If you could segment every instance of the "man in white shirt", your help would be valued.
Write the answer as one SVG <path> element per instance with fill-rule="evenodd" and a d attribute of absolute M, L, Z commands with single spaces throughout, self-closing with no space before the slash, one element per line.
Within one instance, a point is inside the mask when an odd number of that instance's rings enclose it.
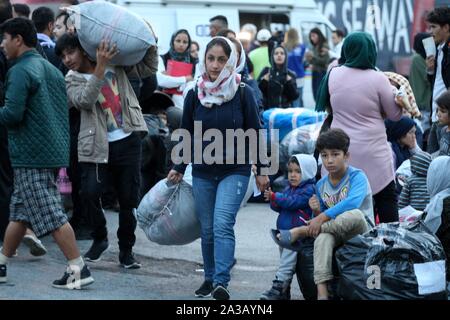
<path fill-rule="evenodd" d="M 436 56 L 431 56 L 427 57 L 427 70 L 432 86 L 432 97 L 433 101 L 432 108 L 432 115 L 431 120 L 433 124 L 429 137 L 427 150 L 429 153 L 433 153 L 439 149 L 438 140 L 439 142 L 439 126 L 437 120 L 437 110 L 436 99 L 450 88 L 450 7 L 441 7 L 436 9 L 429 13 L 427 20 L 432 35 L 437 46 Z"/>
<path fill-rule="evenodd" d="M 340 59 L 343 45 L 345 38 L 345 32 L 339 29 L 336 29 L 332 34 L 332 41 L 334 46 L 334 50 L 329 50 L 329 54 L 332 59 Z"/>

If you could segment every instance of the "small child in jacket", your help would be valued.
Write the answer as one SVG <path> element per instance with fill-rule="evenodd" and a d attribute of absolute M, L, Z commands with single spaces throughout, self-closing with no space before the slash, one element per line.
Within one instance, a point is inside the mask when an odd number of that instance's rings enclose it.
<path fill-rule="evenodd" d="M 270 205 L 273 211 L 280 212 L 277 221 L 277 226 L 278 230 L 288 230 L 292 228 L 306 225 L 308 220 L 312 219 L 312 212 L 308 202 L 315 192 L 315 178 L 317 171 L 317 164 L 315 159 L 312 155 L 298 154 L 291 157 L 288 163 L 288 174 L 289 186 L 282 192 L 272 192 L 269 188 L 264 195 L 266 200 L 270 200 Z M 286 249 L 280 247 L 280 263 L 271 289 L 263 293 L 260 298 L 262 300 L 290 300 L 290 285 L 296 269 L 297 257 L 297 252 Z"/>
<path fill-rule="evenodd" d="M 374 215 L 371 189 L 367 177 L 363 171 L 348 165 L 350 140 L 349 136 L 341 129 L 333 128 L 321 134 L 316 143 L 316 148 L 319 152 L 324 166 L 329 173 L 316 183 L 316 194 L 310 198 L 309 204 L 314 214 L 314 218 L 309 221 L 307 226 L 296 227 L 290 230 L 289 240 L 292 245 L 300 239 L 308 237 L 314 237 L 314 281 L 317 286 L 317 300 L 325 300 L 329 299 L 328 284 L 334 277 L 332 268 L 333 252 L 334 248 L 343 244 L 355 236 L 364 233 L 369 230 L 368 220 L 373 225 Z M 281 229 L 277 243 L 284 247 L 285 241 L 284 233 Z"/>
<path fill-rule="evenodd" d="M 419 211 L 423 211 L 429 202 L 430 198 L 427 188 L 427 172 L 432 160 L 431 155 L 425 152 L 418 152 L 410 159 L 411 165 L 412 176 L 408 177 L 400 195 L 398 203 L 400 210 L 408 205 Z"/>

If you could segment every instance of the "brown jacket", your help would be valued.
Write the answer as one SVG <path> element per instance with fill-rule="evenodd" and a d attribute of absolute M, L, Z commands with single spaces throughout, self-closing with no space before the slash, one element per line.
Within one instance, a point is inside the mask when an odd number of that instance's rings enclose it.
<path fill-rule="evenodd" d="M 75 71 L 70 71 L 66 76 L 66 84 L 69 103 L 69 107 L 74 107 L 80 110 L 81 117 L 80 126 L 80 132 L 78 138 L 78 157 L 80 162 L 101 163 L 108 163 L 109 147 L 107 132 L 107 118 L 102 108 L 97 102 L 104 81 L 97 78 L 94 75 L 88 80 L 81 74 Z M 127 133 L 136 131 L 139 132 L 147 132 L 147 127 L 142 114 L 138 100 L 131 86 L 124 68 L 120 67 L 114 67 L 114 72 L 116 73 L 123 114 L 123 130 Z"/>

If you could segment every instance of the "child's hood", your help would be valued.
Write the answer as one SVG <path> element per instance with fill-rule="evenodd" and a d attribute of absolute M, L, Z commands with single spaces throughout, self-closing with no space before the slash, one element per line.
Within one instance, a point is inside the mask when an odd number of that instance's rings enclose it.
<path fill-rule="evenodd" d="M 295 155 L 294 155 L 297 159 L 300 165 L 301 173 L 302 177 L 301 182 L 304 182 L 311 179 L 314 179 L 317 173 L 317 164 L 316 160 L 312 155 L 304 154 L 297 154 Z"/>
<path fill-rule="evenodd" d="M 427 176 L 427 172 L 432 160 L 431 155 L 425 152 L 419 152 L 417 153 L 411 157 L 411 172 L 419 176 L 425 177 Z"/>

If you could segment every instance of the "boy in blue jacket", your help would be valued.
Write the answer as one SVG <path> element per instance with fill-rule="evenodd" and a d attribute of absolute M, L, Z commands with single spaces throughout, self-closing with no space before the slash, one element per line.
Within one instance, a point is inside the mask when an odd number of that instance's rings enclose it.
<path fill-rule="evenodd" d="M 272 210 L 279 212 L 277 223 L 278 230 L 284 230 L 306 225 L 307 221 L 312 218 L 312 212 L 308 204 L 309 200 L 315 193 L 315 178 L 317 171 L 317 164 L 315 158 L 311 155 L 299 154 L 291 157 L 288 163 L 288 172 L 289 186 L 282 192 L 273 193 L 270 189 L 265 192 L 264 196 L 270 203 Z M 284 248 L 280 248 L 280 264 L 271 289 L 263 293 L 260 298 L 262 300 L 290 300 L 290 285 L 296 268 L 297 258 L 297 252 Z"/>
<path fill-rule="evenodd" d="M 367 219 L 373 224 L 373 208 L 371 188 L 364 172 L 348 165 L 350 138 L 342 129 L 331 129 L 320 135 L 315 146 L 320 153 L 322 162 L 329 174 L 323 177 L 316 185 L 316 194 L 310 199 L 309 204 L 315 216 L 306 226 L 296 227 L 290 231 L 290 243 L 295 243 L 299 238 L 308 237 L 315 237 L 314 248 L 314 281 L 317 286 L 318 300 L 328 300 L 328 290 L 327 283 L 333 279 L 332 264 L 333 250 L 355 236 L 368 231 Z M 283 235 L 282 229 L 279 235 Z M 280 244 L 285 243 L 280 240 Z"/>

